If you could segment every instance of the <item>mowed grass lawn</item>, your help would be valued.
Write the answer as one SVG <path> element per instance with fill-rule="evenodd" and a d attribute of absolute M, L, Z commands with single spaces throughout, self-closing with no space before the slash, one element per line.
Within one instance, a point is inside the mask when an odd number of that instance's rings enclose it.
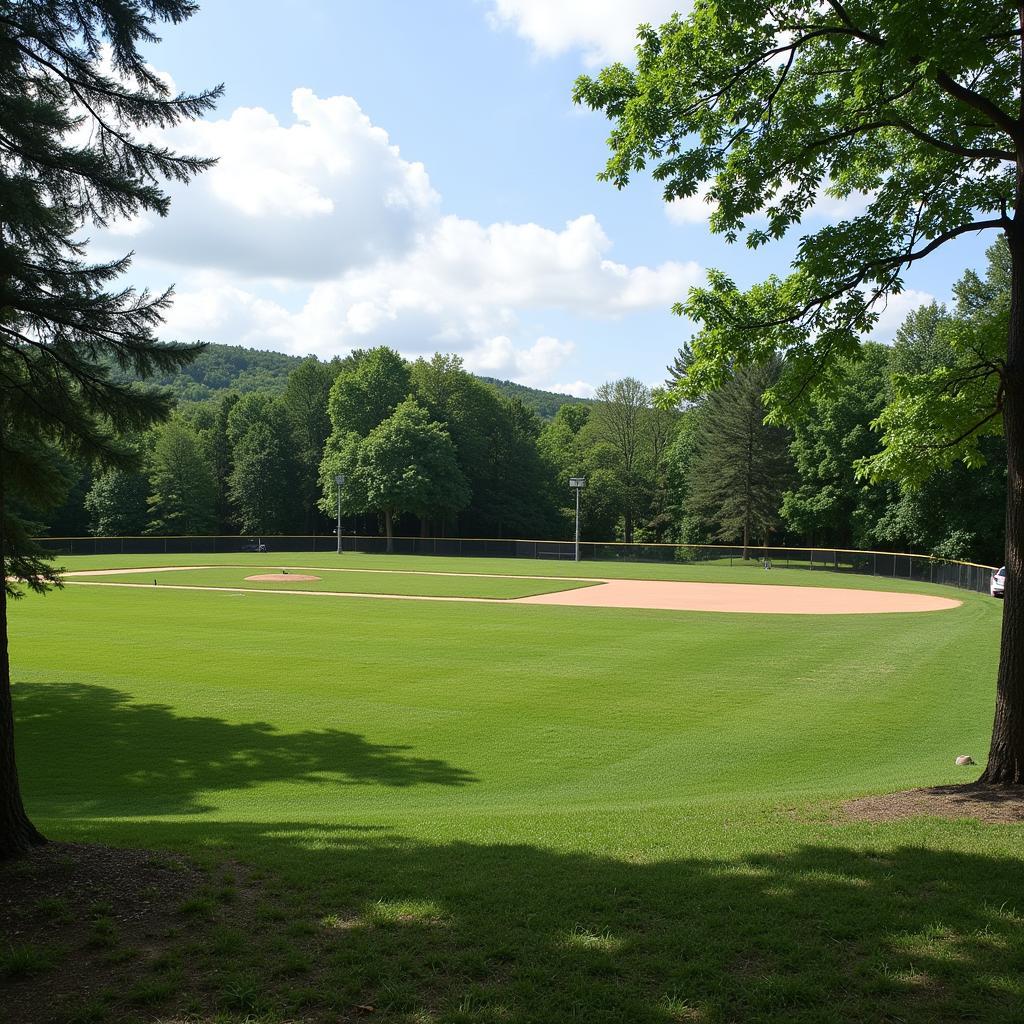
<path fill-rule="evenodd" d="M 875 823 L 847 821 L 838 805 L 849 796 L 973 778 L 952 762 L 962 752 L 983 761 L 991 721 L 1001 605 L 977 594 L 951 612 L 814 618 L 481 604 L 372 601 L 144 588 L 70 588 L 14 606 L 12 628 L 18 751 L 26 804 L 52 838 L 183 851 L 209 867 L 209 893 L 171 910 L 181 919 L 159 954 L 109 944 L 94 954 L 104 966 L 86 1004 L 61 1005 L 55 1019 L 475 1022 L 1024 1021 L 1024 861 L 1019 827 L 930 819 Z M 544 574 L 619 575 L 618 566 L 375 558 L 373 566 Z M 884 581 L 816 574 L 807 582 L 884 586 Z M 724 569 L 721 579 L 768 583 L 762 570 Z M 299 566 L 334 565 L 338 556 L 291 556 Z M 689 572 L 689 567 L 631 567 L 635 575 Z M 225 865 L 251 882 L 242 901 Z"/>
<path fill-rule="evenodd" d="M 267 590 L 298 590 L 328 593 L 346 593 L 486 599 L 513 599 L 586 587 L 594 584 L 560 579 L 525 579 L 510 577 L 408 572 L 370 571 L 355 569 L 288 569 L 285 573 L 282 566 L 263 565 L 259 566 L 231 566 L 167 570 L 155 569 L 142 573 L 73 577 L 69 581 L 100 582 L 106 585 L 202 587 L 236 588 L 256 592 Z M 247 577 L 266 574 L 287 575 L 285 580 L 252 580 Z M 297 577 L 318 574 L 318 580 L 303 580 Z"/>
<path fill-rule="evenodd" d="M 206 565 L 244 567 L 253 572 L 308 569 L 315 573 L 319 569 L 370 570 L 379 573 L 413 573 L 570 578 L 644 579 L 691 582 L 760 584 L 850 588 L 956 595 L 958 591 L 900 577 L 869 576 L 795 564 L 788 567 L 777 560 L 772 571 L 765 571 L 757 556 L 745 562 L 738 558 L 689 563 L 653 563 L 622 561 L 573 561 L 569 559 L 527 559 L 394 555 L 351 553 L 272 552 L 268 553 L 81 555 L 57 557 L 56 564 L 70 571 L 86 571 L 96 568 L 128 568 Z"/>

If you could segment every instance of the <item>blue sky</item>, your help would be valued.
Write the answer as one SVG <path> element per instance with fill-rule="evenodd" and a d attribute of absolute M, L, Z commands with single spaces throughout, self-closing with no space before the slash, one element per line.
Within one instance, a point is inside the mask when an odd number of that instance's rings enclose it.
<path fill-rule="evenodd" d="M 206 0 L 190 23 L 167 29 L 149 59 L 185 90 L 224 81 L 226 96 L 206 121 L 171 133 L 174 145 L 221 157 L 219 168 L 176 194 L 170 218 L 160 223 L 144 218 L 96 239 L 99 250 L 136 249 L 133 281 L 155 287 L 174 281 L 179 292 L 165 335 L 327 356 L 383 342 L 411 355 L 457 351 L 477 371 L 584 394 L 601 382 L 630 374 L 655 384 L 689 329 L 668 308 L 713 265 L 748 283 L 783 268 L 793 246 L 788 242 L 754 253 L 710 235 L 702 206 L 692 202 L 668 211 L 652 181 L 641 177 L 622 193 L 595 179 L 606 157 L 607 121 L 571 105 L 571 86 L 577 74 L 630 54 L 635 23 L 663 20 L 675 5 L 658 0 L 434 0 L 430 4 L 408 0 L 292 0 L 286 5 L 266 0 Z M 908 273 L 906 294 L 886 312 L 877 335 L 886 340 L 908 308 L 933 296 L 944 300 L 964 267 L 980 264 L 987 239 L 969 238 Z M 844 212 L 828 202 L 808 227 Z"/>

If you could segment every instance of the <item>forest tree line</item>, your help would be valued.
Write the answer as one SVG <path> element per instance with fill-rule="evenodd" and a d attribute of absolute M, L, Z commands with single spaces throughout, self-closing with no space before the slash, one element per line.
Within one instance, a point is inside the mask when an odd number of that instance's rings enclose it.
<path fill-rule="evenodd" d="M 950 340 L 966 319 L 988 310 L 993 330 L 1001 330 L 1008 289 L 1005 247 L 995 246 L 984 277 L 970 271 L 958 282 L 953 309 L 934 303 L 912 311 L 891 345 L 869 344 L 838 386 L 817 389 L 809 413 L 794 429 L 766 424 L 764 397 L 780 367 L 739 370 L 721 389 L 684 408 L 668 405 L 665 390 L 628 378 L 602 385 L 591 402 L 552 401 L 549 419 L 465 370 L 458 356 L 440 354 L 410 362 L 386 347 L 364 350 L 327 362 L 312 358 L 249 367 L 217 346 L 223 379 L 246 379 L 249 391 L 213 391 L 199 400 L 180 399 L 172 418 L 133 439 L 140 457 L 136 470 L 66 467 L 72 485 L 67 501 L 40 529 L 60 535 L 219 534 L 264 535 L 332 532 L 340 476 L 343 532 L 565 539 L 572 535 L 574 511 L 568 476 L 586 476 L 580 527 L 583 539 L 657 542 L 806 545 L 905 550 L 989 563 L 1001 563 L 1005 482 L 1003 440 L 986 438 L 983 464 L 937 466 L 913 484 L 871 478 L 867 467 L 880 450 L 879 432 L 871 426 L 888 409 L 898 375 L 925 375 L 946 369 L 959 358 Z M 669 368 L 669 386 L 688 370 L 685 346 Z"/>

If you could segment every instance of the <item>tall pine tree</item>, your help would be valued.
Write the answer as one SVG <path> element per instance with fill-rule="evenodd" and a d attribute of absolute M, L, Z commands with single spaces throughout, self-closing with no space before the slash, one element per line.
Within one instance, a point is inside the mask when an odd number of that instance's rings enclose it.
<path fill-rule="evenodd" d="M 5 0 L 0 6 L 0 326 L 0 572 L 6 582 L 0 594 L 0 858 L 21 854 L 44 841 L 23 810 L 16 767 L 8 649 L 7 598 L 16 594 L 15 577 L 33 589 L 44 589 L 54 573 L 29 542 L 24 522 L 14 513 L 29 489 L 38 501 L 47 489 L 56 494 L 52 453 L 57 447 L 85 460 L 115 465 L 131 462 L 132 451 L 117 437 L 147 427 L 168 413 L 166 397 L 113 379 L 108 364 L 141 377 L 172 371 L 195 356 L 199 347 L 159 343 L 153 334 L 171 297 L 109 287 L 128 266 L 128 257 L 99 265 L 86 261 L 80 230 L 148 210 L 165 215 L 170 201 L 159 180 L 187 181 L 210 163 L 136 138 L 142 128 L 168 127 L 200 115 L 212 107 L 220 90 L 171 96 L 164 81 L 147 66 L 136 44 L 154 42 L 157 22 L 181 22 L 196 11 L 189 0 L 149 0 L 142 4 L 111 0 Z"/>
<path fill-rule="evenodd" d="M 709 398 L 700 412 L 700 424 L 695 442 L 698 454 L 691 468 L 688 511 L 695 512 L 712 525 L 714 539 L 722 541 L 741 540 L 744 558 L 748 557 L 751 543 L 765 540 L 778 525 L 782 495 L 790 481 L 792 471 L 788 448 L 790 436 L 784 428 L 766 425 L 762 395 L 777 375 L 773 368 L 752 367 L 738 371 L 733 379 Z"/>

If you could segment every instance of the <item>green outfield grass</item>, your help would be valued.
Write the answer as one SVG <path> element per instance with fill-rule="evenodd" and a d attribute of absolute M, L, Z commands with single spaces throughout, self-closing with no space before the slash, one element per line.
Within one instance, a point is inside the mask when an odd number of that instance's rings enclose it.
<path fill-rule="evenodd" d="M 181 926 L 160 958 L 138 949 L 124 956 L 126 982 L 99 984 L 88 1005 L 60 1007 L 63 1018 L 265 1022 L 367 1020 L 420 1024 L 560 1022 L 1020 1021 L 1024 997 L 1024 864 L 1019 828 L 962 821 L 851 822 L 837 808 L 846 797 L 972 778 L 952 762 L 962 752 L 983 760 L 991 723 L 1001 604 L 981 595 L 926 588 L 964 601 L 941 615 L 767 616 L 484 604 L 335 600 L 146 588 L 70 588 L 16 604 L 11 623 L 19 756 L 26 802 L 36 820 L 55 838 L 180 850 L 209 867 L 209 892 L 179 909 Z M 891 588 L 889 581 L 736 567 L 636 566 L 344 555 L 349 567 L 768 582 Z M 64 559 L 68 568 L 147 564 L 145 558 Z M 338 556 L 288 555 L 288 566 L 337 566 Z M 246 566 L 267 566 L 267 555 L 233 556 Z M 237 873 L 252 887 L 238 900 Z"/>
<path fill-rule="evenodd" d="M 113 585 L 142 585 L 240 588 L 250 591 L 295 590 L 342 593 L 497 599 L 512 599 L 585 587 L 593 584 L 568 580 L 548 579 L 522 579 L 513 577 L 429 574 L 409 572 L 365 571 L 354 569 L 318 569 L 306 574 L 299 568 L 288 568 L 287 575 L 292 576 L 322 572 L 323 576 L 314 582 L 292 579 L 281 581 L 259 581 L 246 579 L 251 575 L 283 574 L 283 565 L 255 565 L 166 571 L 154 570 L 145 574 L 103 575 L 75 577 L 82 580 Z"/>
<path fill-rule="evenodd" d="M 577 577 L 735 583 L 833 587 L 957 595 L 957 590 L 903 578 L 864 575 L 796 565 L 788 568 L 777 563 L 771 571 L 765 571 L 760 560 L 718 560 L 695 563 L 658 563 L 510 558 L 491 558 L 337 553 L 263 553 L 112 555 L 59 556 L 56 563 L 72 572 L 96 568 L 118 568 L 208 565 L 301 569 L 342 568 L 399 571 L 569 578 Z"/>

